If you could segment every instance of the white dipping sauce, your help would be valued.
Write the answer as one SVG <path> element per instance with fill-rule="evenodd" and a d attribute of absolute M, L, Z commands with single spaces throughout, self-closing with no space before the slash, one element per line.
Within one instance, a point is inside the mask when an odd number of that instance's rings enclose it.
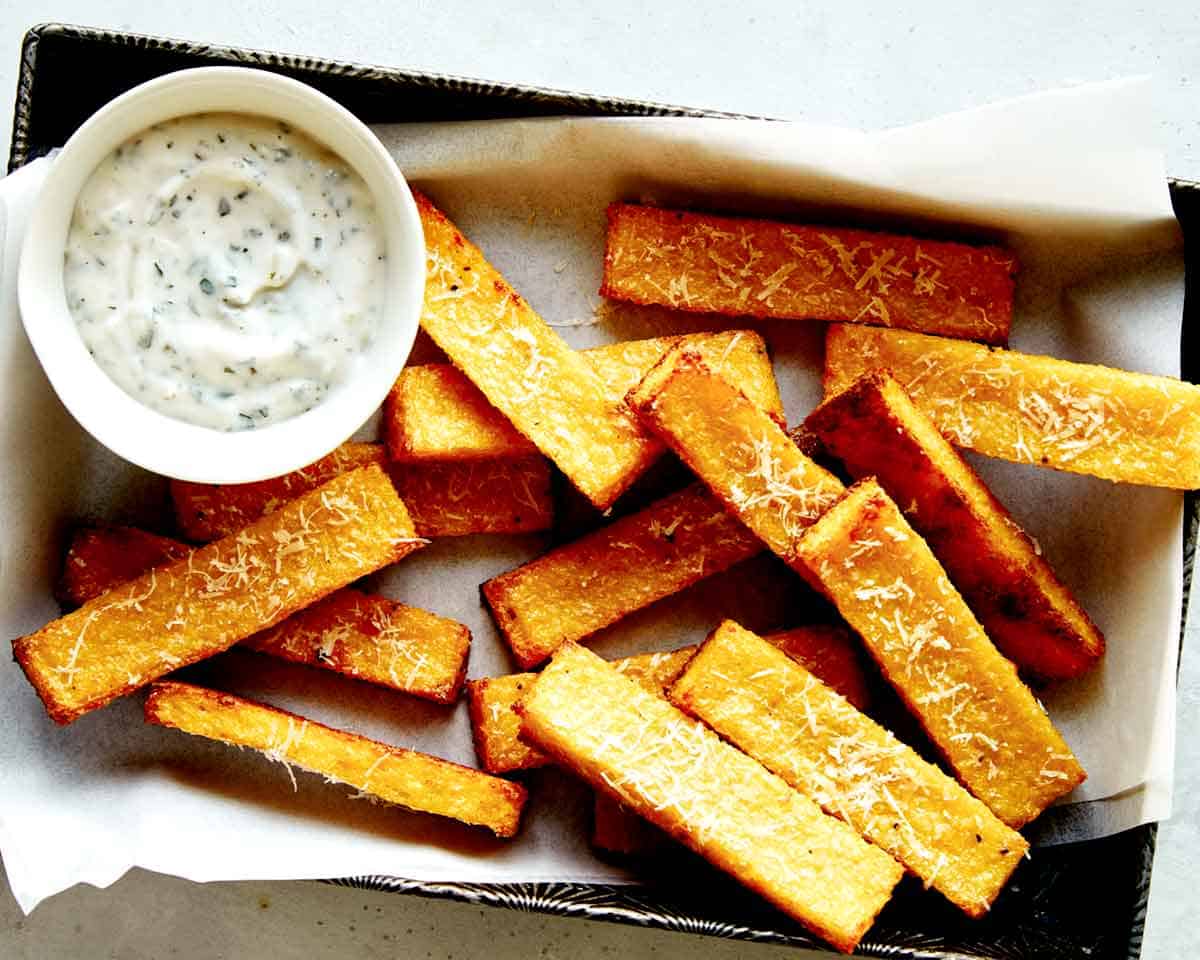
<path fill-rule="evenodd" d="M 351 378 L 374 337 L 381 311 L 386 244 L 366 182 L 338 157 L 289 126 L 267 118 L 233 113 L 186 116 L 151 128 L 123 143 L 93 170 L 76 203 L 65 252 L 64 283 L 69 309 L 92 356 L 113 381 L 144 405 L 172 418 L 223 431 L 259 428 L 306 412 Z"/>

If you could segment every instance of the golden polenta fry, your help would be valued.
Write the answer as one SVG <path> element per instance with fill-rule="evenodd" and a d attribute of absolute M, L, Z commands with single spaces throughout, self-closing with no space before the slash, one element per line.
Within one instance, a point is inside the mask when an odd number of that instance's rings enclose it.
<path fill-rule="evenodd" d="M 762 544 L 701 487 L 690 486 L 643 509 L 486 582 L 481 588 L 497 625 L 521 667 L 529 669 L 543 662 L 562 643 L 581 639 L 631 613 L 760 552 Z"/>
<path fill-rule="evenodd" d="M 968 914 L 977 918 L 987 911 L 1028 848 L 1029 844 L 954 780 L 923 759 L 803 667 L 770 644 L 728 620 L 712 633 L 669 692 L 672 702 L 707 725 L 878 846 Z"/>
<path fill-rule="evenodd" d="M 882 373 L 866 374 L 842 392 L 826 400 L 805 422 L 856 479 L 873 475 L 929 545 L 997 648 L 1030 675 L 1048 680 L 1072 678 L 1093 666 L 1104 652 L 1103 636 L 1001 503 L 893 378 Z"/>
<path fill-rule="evenodd" d="M 467 694 L 474 746 L 479 765 L 489 773 L 501 774 L 546 766 L 552 762 L 549 757 L 520 739 L 520 719 L 514 708 L 536 679 L 536 673 L 518 673 L 467 681 Z"/>
<path fill-rule="evenodd" d="M 316 666 L 446 705 L 457 701 L 465 676 L 471 640 L 470 630 L 459 622 L 383 597 L 344 588 L 273 627 L 243 641 L 242 647 L 301 664 Z"/>
<path fill-rule="evenodd" d="M 850 952 L 871 925 L 903 873 L 900 865 L 754 761 L 656 695 L 648 692 L 585 649 L 570 643 L 560 649 L 520 704 L 524 736 L 575 774 L 615 798 L 703 856 L 841 950 Z"/>
<path fill-rule="evenodd" d="M 682 347 L 670 350 L 629 395 L 627 400 L 646 426 L 665 441 L 723 503 L 776 554 L 790 564 L 801 534 L 842 494 L 844 487 L 834 476 L 805 457 L 774 420 L 751 403 L 737 388 L 716 373 L 697 354 Z"/>
<path fill-rule="evenodd" d="M 294 499 L 351 470 L 366 466 L 386 464 L 386 452 L 381 444 L 348 441 L 309 466 L 280 477 L 246 484 L 204 484 L 172 479 L 170 486 L 178 526 L 184 537 L 197 542 L 207 542 L 227 536 Z"/>
<path fill-rule="evenodd" d="M 498 774 L 544 766 L 551 762 L 549 758 L 519 738 L 520 719 L 514 708 L 536 679 L 535 673 L 519 673 L 469 681 L 467 685 L 474 742 L 480 766 L 488 772 Z M 612 661 L 614 668 L 638 682 L 646 689 L 659 695 L 665 695 L 665 690 L 679 675 L 697 648 L 693 645 L 669 652 L 641 654 Z"/>
<path fill-rule="evenodd" d="M 425 234 L 428 269 L 421 326 L 515 428 L 536 444 L 598 509 L 606 509 L 659 456 L 654 443 L 643 433 L 617 396 L 610 395 L 595 370 L 537 315 L 482 255 L 426 197 L 415 195 Z"/>
<path fill-rule="evenodd" d="M 384 407 L 384 426 L 390 458 L 397 462 L 443 461 L 526 457 L 538 451 L 483 395 L 463 373 L 450 364 L 431 364 L 405 368 L 393 388 Z M 608 344 L 581 352 L 600 376 L 611 395 L 623 397 L 675 342 L 681 340 L 692 346 L 717 369 L 726 373 L 756 404 L 782 421 L 782 404 L 764 340 L 758 333 L 743 330 L 657 338 Z"/>
<path fill-rule="evenodd" d="M 521 786 L 433 756 L 384 744 L 255 702 L 184 683 L 166 682 L 154 684 L 145 704 L 145 721 L 240 747 L 249 747 L 290 768 L 294 766 L 324 776 L 327 780 L 347 784 L 363 794 L 416 811 L 452 818 L 467 824 L 487 828 L 499 837 L 512 837 L 517 831 L 527 792 Z"/>
<path fill-rule="evenodd" d="M 800 664 L 862 710 L 870 700 L 869 687 L 861 660 L 860 643 L 844 626 L 816 624 L 771 634 L 763 639 Z M 662 849 L 666 838 L 660 831 L 607 795 L 597 792 L 594 803 L 592 845 L 607 852 L 627 856 L 648 856 Z M 639 681 L 649 692 L 664 694 L 687 667 L 699 647 L 688 646 L 669 653 L 642 654 L 612 661 L 612 665 L 625 675 Z"/>
<path fill-rule="evenodd" d="M 870 478 L 856 484 L 801 540 L 797 557 L 862 638 L 889 682 L 894 686 L 963 783 L 1004 822 L 1017 829 L 1084 780 L 1086 775 L 1041 705 L 1017 676 L 1016 668 L 992 644 L 930 550 L 879 485 Z"/>
<path fill-rule="evenodd" d="M 480 765 L 489 772 L 498 774 L 547 765 L 551 760 L 519 739 L 519 720 L 515 711 L 518 702 L 536 678 L 535 673 L 519 673 L 468 681 L 468 685 L 474 741 Z M 869 699 L 869 689 L 859 650 L 861 644 L 845 627 L 832 625 L 812 625 L 766 635 L 765 639 L 802 664 L 826 683 L 858 705 L 865 705 Z M 660 695 L 676 680 L 698 648 L 690 645 L 672 651 L 643 653 L 611 661 L 612 667 L 650 692 Z"/>
<path fill-rule="evenodd" d="M 838 227 L 796 225 L 757 219 L 721 217 L 628 204 L 610 205 L 601 295 L 618 299 L 726 315 L 847 321 L 917 330 L 997 344 L 1006 343 L 1011 319 L 1016 256 L 1000 247 L 935 241 Z"/>
<path fill-rule="evenodd" d="M 359 578 L 402 558 L 426 542 L 417 538 L 405 506 L 381 468 L 369 467 L 343 474 L 229 537 L 191 552 L 183 559 L 155 569 L 98 597 L 33 634 L 14 641 L 14 654 L 55 722 L 66 723 L 177 668 L 222 651 Z"/>
<path fill-rule="evenodd" d="M 192 549 L 189 545 L 132 527 L 100 527 L 76 529 L 65 556 L 62 575 L 57 593 L 63 603 L 70 606 L 79 606 L 120 584 L 126 582 L 159 565 L 183 558 Z"/>
<path fill-rule="evenodd" d="M 419 463 L 393 464 L 389 471 L 411 514 L 418 534 L 430 538 L 452 537 L 486 533 L 526 533 L 547 530 L 554 524 L 554 507 L 550 462 L 537 453 L 522 458 L 451 462 L 424 461 Z"/>
<path fill-rule="evenodd" d="M 390 687 L 437 702 L 455 702 L 463 683 L 470 644 L 470 631 L 460 623 L 389 599 L 343 588 L 267 630 L 247 638 L 240 645 L 254 651 Z M 88 592 L 82 603 L 159 565 L 153 558 L 169 547 L 177 560 L 196 548 L 132 528 L 82 530 L 68 554 L 68 566 L 73 555 L 87 556 Z M 127 556 L 119 553 L 126 544 L 135 545 Z"/>
<path fill-rule="evenodd" d="M 907 332 L 832 325 L 826 337 L 825 396 L 841 392 L 866 372 L 888 371 L 943 434 L 955 444 L 997 458 L 1095 476 L 1112 481 L 1184 489 L 1200 488 L 1200 387 L 1176 379 L 986 347 Z"/>

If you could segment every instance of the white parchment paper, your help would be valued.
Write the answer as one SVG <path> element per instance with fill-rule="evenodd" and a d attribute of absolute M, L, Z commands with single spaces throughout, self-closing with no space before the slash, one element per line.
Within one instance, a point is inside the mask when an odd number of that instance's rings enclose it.
<path fill-rule="evenodd" d="M 1021 258 L 1012 346 L 1163 374 L 1178 374 L 1183 271 L 1182 248 L 1154 138 L 1151 86 L 1127 80 L 1029 97 L 882 133 L 750 121 L 579 119 L 392 126 L 377 130 L 411 180 L 447 211 L 542 314 L 575 346 L 719 327 L 713 318 L 628 307 L 597 309 L 605 205 L 620 198 L 1008 242 Z M 346 800 L 345 791 L 301 774 L 294 793 L 286 771 L 254 756 L 141 724 L 139 698 L 128 698 L 60 730 L 51 723 L 15 664 L 0 669 L 0 852 L 22 909 L 79 881 L 106 886 L 134 865 L 199 880 L 390 874 L 431 881 L 623 881 L 631 875 L 596 859 L 586 847 L 588 795 L 560 773 L 536 771 L 524 831 L 508 844 L 441 820 Z M 1088 782 L 1037 823 L 1037 840 L 1048 843 L 1102 836 L 1169 814 L 1181 581 L 1182 495 L 973 458 L 986 480 L 1031 533 L 1108 637 L 1108 655 L 1094 673 L 1045 694 L 1048 709 L 1089 772 Z M 0 183 L 6 216 L 0 325 L 0 464 L 0 630 L 10 639 L 36 628 L 58 613 L 51 595 L 66 532 L 81 519 L 164 525 L 166 485 L 114 458 L 83 435 L 55 400 L 25 340 L 15 308 L 16 250 L 41 174 L 37 163 Z M 473 763 L 465 707 L 450 710 L 315 671 L 235 651 L 187 670 L 185 676 L 388 741 Z M 478 596 L 479 583 L 542 552 L 546 537 L 469 537 L 438 542 L 371 580 L 381 592 L 465 622 L 473 632 L 471 677 L 513 670 Z M 762 559 L 629 618 L 594 639 L 605 656 L 696 642 L 725 614 L 763 629 L 789 617 L 797 581 Z M 800 420 L 819 399 L 822 327 L 798 322 L 752 323 L 771 343 L 789 420 Z"/>

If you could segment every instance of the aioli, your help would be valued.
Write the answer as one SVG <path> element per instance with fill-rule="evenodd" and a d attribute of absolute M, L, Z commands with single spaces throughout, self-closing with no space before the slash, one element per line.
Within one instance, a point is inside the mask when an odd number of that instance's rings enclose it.
<path fill-rule="evenodd" d="M 88 349 L 104 372 L 132 397 L 168 417 L 223 431 L 259 428 L 306 412 L 351 378 L 374 337 L 381 310 L 386 247 L 372 197 L 364 181 L 338 157 L 285 124 L 264 117 L 236 114 L 199 114 L 156 125 L 117 147 L 91 174 L 77 200 L 65 250 L 63 279 L 68 305 Z"/>

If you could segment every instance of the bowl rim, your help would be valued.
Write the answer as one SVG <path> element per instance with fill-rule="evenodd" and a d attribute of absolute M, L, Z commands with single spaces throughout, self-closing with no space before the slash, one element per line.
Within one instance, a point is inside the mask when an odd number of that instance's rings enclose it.
<path fill-rule="evenodd" d="M 206 483 L 244 483 L 275 477 L 309 465 L 351 437 L 381 405 L 408 358 L 418 327 L 425 282 L 425 244 L 419 213 L 405 178 L 390 154 L 366 125 L 330 97 L 297 80 L 257 68 L 220 66 L 185 69 L 147 81 L 109 102 L 80 125 L 54 160 L 34 205 L 22 245 L 18 274 L 18 302 L 25 333 L 56 395 L 81 427 L 104 446 L 136 465 L 174 479 Z M 310 411 L 259 429 L 229 432 L 194 425 L 154 411 L 118 386 L 89 354 L 68 307 L 63 282 L 63 252 L 78 193 L 100 161 L 125 140 L 157 122 L 206 112 L 252 114 L 286 122 L 332 151 L 364 178 L 375 200 L 387 248 L 382 320 L 354 375 Z"/>

